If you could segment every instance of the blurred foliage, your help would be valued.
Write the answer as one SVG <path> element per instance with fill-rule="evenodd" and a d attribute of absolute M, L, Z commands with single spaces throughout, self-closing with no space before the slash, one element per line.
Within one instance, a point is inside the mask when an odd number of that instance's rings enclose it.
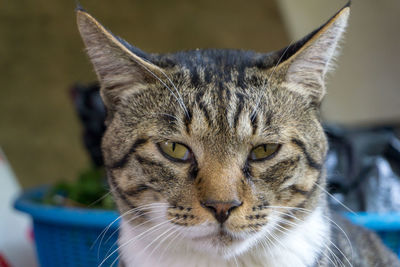
<path fill-rule="evenodd" d="M 42 202 L 51 205 L 88 208 L 111 209 L 115 209 L 115 205 L 107 186 L 105 172 L 103 168 L 92 168 L 81 173 L 76 181 L 68 182 L 64 181 L 57 183 L 54 187 L 50 189 L 47 195 L 43 198 Z"/>

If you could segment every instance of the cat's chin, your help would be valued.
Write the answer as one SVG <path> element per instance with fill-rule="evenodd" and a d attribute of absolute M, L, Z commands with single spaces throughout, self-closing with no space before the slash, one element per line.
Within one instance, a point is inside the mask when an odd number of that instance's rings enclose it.
<path fill-rule="evenodd" d="M 224 229 L 219 229 L 214 232 L 199 236 L 191 237 L 190 241 L 196 249 L 208 254 L 208 255 L 213 254 L 216 256 L 221 257 L 228 259 L 236 255 L 241 254 L 248 250 L 251 246 L 252 242 L 250 240 L 251 238 L 232 233 Z"/>
<path fill-rule="evenodd" d="M 256 231 L 233 231 L 229 229 L 229 226 L 225 227 L 221 227 L 216 224 L 208 224 L 197 227 L 191 227 L 190 231 L 185 231 L 186 238 L 195 250 L 200 251 L 208 255 L 213 255 L 227 259 L 231 259 L 233 257 L 244 254 L 253 248 L 259 246 L 261 241 L 272 232 L 278 222 L 278 215 L 271 215 L 269 218 L 269 223 L 262 227 Z"/>

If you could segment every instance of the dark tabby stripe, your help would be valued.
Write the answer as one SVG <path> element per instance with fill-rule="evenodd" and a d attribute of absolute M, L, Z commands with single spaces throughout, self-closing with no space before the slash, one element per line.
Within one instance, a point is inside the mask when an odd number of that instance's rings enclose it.
<path fill-rule="evenodd" d="M 213 73 L 209 70 L 207 68 L 205 69 L 204 70 L 204 74 L 205 78 L 204 78 L 206 83 L 208 84 L 211 83 L 213 75 Z"/>
<path fill-rule="evenodd" d="M 193 69 L 195 70 L 191 70 L 190 74 L 191 78 L 191 84 L 195 87 L 199 87 L 201 83 L 201 80 L 197 69 Z"/>
<path fill-rule="evenodd" d="M 201 90 L 197 93 L 196 98 L 196 102 L 199 108 L 203 113 L 204 117 L 205 117 L 208 124 L 210 125 L 212 121 L 210 118 L 210 113 L 207 108 L 203 101 L 204 91 L 205 90 Z"/>
<path fill-rule="evenodd" d="M 198 103 L 202 102 L 203 97 L 205 92 L 204 90 L 199 90 L 197 94 L 196 95 L 196 103 L 200 104 Z"/>
<path fill-rule="evenodd" d="M 164 167 L 164 165 L 162 163 L 154 161 L 155 160 L 145 158 L 139 155 L 135 155 L 135 158 L 140 164 L 145 165 L 152 167 Z"/>
<path fill-rule="evenodd" d="M 198 172 L 198 168 L 197 163 L 195 160 L 191 165 L 189 171 L 189 176 L 188 174 L 189 180 L 195 181 L 194 180 L 196 179 Z"/>
<path fill-rule="evenodd" d="M 246 162 L 242 170 L 242 171 L 244 175 L 247 179 L 247 180 L 251 180 L 253 176 L 252 175 L 252 171 L 250 166 L 248 162 L 246 160 Z"/>
<path fill-rule="evenodd" d="M 227 88 L 226 87 L 225 94 L 225 100 L 227 104 L 225 110 L 225 117 L 227 118 L 229 117 L 229 113 L 230 107 L 229 109 L 229 104 L 231 100 L 231 91 Z M 223 100 L 222 98 L 221 100 L 221 104 L 220 106 L 221 108 L 222 106 L 223 107 L 222 102 Z M 223 109 L 223 108 L 222 109 L 220 108 L 220 113 L 224 112 Z"/>
<path fill-rule="evenodd" d="M 320 170 L 319 173 L 316 181 L 315 181 L 313 186 L 308 193 L 308 196 L 311 196 L 317 189 L 320 184 L 322 176 L 322 174 Z"/>
<path fill-rule="evenodd" d="M 142 171 L 143 171 L 145 175 L 150 175 L 154 173 L 158 173 L 159 174 L 159 178 L 164 180 L 166 181 L 170 181 L 175 180 L 176 175 L 174 174 L 173 170 L 163 164 L 163 163 L 159 162 L 136 155 L 135 157 L 138 162 L 143 165 L 142 167 Z"/>
<path fill-rule="evenodd" d="M 147 142 L 147 139 L 142 138 L 138 138 L 140 139 L 137 139 L 126 154 L 118 161 L 113 164 L 112 163 L 111 169 L 120 168 L 124 167 L 128 161 L 130 157 L 131 154 L 135 153 L 136 149 Z"/>
<path fill-rule="evenodd" d="M 175 127 L 178 123 L 177 118 L 174 116 L 167 114 L 161 114 L 161 118 L 166 122 L 169 127 Z"/>
<path fill-rule="evenodd" d="M 210 125 L 212 121 L 210 118 L 209 112 L 206 107 L 204 103 L 205 102 L 200 101 L 202 102 L 198 103 L 199 108 L 202 112 L 205 118 L 207 123 Z"/>
<path fill-rule="evenodd" d="M 316 192 L 317 192 L 318 185 L 320 185 L 320 182 L 322 177 L 322 173 L 320 172 L 318 175 L 318 177 L 313 186 L 308 192 L 306 195 L 307 195 L 307 199 L 306 199 L 302 202 L 297 205 L 296 208 L 305 208 L 306 204 L 311 200 L 309 199 L 313 199 L 312 195 Z"/>
<path fill-rule="evenodd" d="M 301 141 L 297 139 L 292 139 L 292 143 L 293 143 L 299 147 L 302 151 L 306 158 L 307 162 L 309 166 L 309 167 L 313 168 L 317 170 L 321 170 L 322 166 L 322 165 L 318 163 L 311 157 L 306 148 L 304 143 Z"/>
<path fill-rule="evenodd" d="M 188 114 L 184 114 L 185 117 L 184 118 L 185 129 L 188 135 L 189 133 L 190 135 L 190 126 L 192 122 L 192 113 L 190 109 L 190 108 L 187 107 L 187 110 Z"/>
<path fill-rule="evenodd" d="M 233 128 L 236 129 L 239 118 L 243 109 L 244 95 L 239 93 L 236 93 L 236 97 L 238 98 L 238 103 L 236 112 L 234 118 Z"/>
<path fill-rule="evenodd" d="M 143 184 L 138 184 L 140 185 L 133 187 L 135 188 L 128 189 L 124 191 L 125 194 L 130 196 L 134 196 L 140 193 L 148 190 L 149 189 L 150 189 L 147 185 Z"/>
<path fill-rule="evenodd" d="M 258 116 L 256 113 L 255 115 L 251 117 L 252 133 L 254 136 L 258 128 Z"/>
<path fill-rule="evenodd" d="M 125 194 L 129 196 L 135 196 L 143 192 L 148 190 L 152 190 L 156 192 L 161 192 L 161 190 L 156 189 L 153 187 L 149 186 L 145 184 L 140 184 L 136 186 L 135 187 L 124 191 Z"/>
<path fill-rule="evenodd" d="M 264 181 L 269 183 L 273 182 L 274 184 L 278 186 L 284 183 L 287 179 L 291 178 L 291 174 L 295 172 L 298 167 L 297 163 L 300 161 L 300 156 L 294 156 L 296 157 L 289 158 L 281 161 L 277 163 L 269 168 L 264 172 L 260 174 L 260 178 Z M 286 175 L 283 180 L 280 178 L 284 175 Z M 286 170 L 283 174 L 282 170 Z"/>
<path fill-rule="evenodd" d="M 236 76 L 237 81 L 236 83 L 238 87 L 243 88 L 241 89 L 245 88 L 246 83 L 245 82 L 245 72 L 246 68 L 242 65 L 241 64 L 238 68 L 238 73 L 237 78 Z"/>
<path fill-rule="evenodd" d="M 219 94 L 217 95 L 222 96 L 222 93 L 224 89 L 224 82 L 221 80 L 219 80 L 217 84 L 219 92 L 218 90 L 218 92 Z"/>
<path fill-rule="evenodd" d="M 267 127 L 270 126 L 272 120 L 272 116 L 273 116 L 271 111 L 268 111 L 266 116 L 266 120 L 265 124 Z"/>
<path fill-rule="evenodd" d="M 293 193 L 299 193 L 305 196 L 305 199 L 299 203 L 300 204 L 295 205 L 293 209 L 288 210 L 288 212 L 291 215 L 287 214 L 282 216 L 282 218 L 287 220 L 289 221 L 293 221 L 292 215 L 296 216 L 297 213 L 304 213 L 304 211 L 300 210 L 296 210 L 296 208 L 305 209 L 306 209 L 306 205 L 310 202 L 310 200 L 314 199 L 314 195 L 317 191 L 316 189 L 318 188 L 316 184 L 318 184 L 319 186 L 322 176 L 320 171 L 318 177 L 313 187 L 308 191 L 305 191 L 298 188 L 293 185 L 288 187 L 281 190 L 281 192 L 290 189 L 288 190 L 292 190 Z"/>
<path fill-rule="evenodd" d="M 226 103 L 229 103 L 231 98 L 231 92 L 227 87 L 225 91 Z"/>
<path fill-rule="evenodd" d="M 293 177 L 292 175 L 288 175 L 284 177 L 280 182 L 280 184 L 286 183 L 285 182 Z"/>
<path fill-rule="evenodd" d="M 108 85 L 104 88 L 104 91 L 112 90 L 116 88 L 122 88 L 127 85 L 132 85 L 129 83 L 116 83 Z"/>
<path fill-rule="evenodd" d="M 311 192 L 312 189 L 309 191 L 304 190 L 303 190 L 299 188 L 295 185 L 292 185 L 285 189 L 285 190 L 289 189 L 290 190 L 294 193 L 298 193 L 304 196 L 308 195 L 309 193 L 310 192 Z"/>

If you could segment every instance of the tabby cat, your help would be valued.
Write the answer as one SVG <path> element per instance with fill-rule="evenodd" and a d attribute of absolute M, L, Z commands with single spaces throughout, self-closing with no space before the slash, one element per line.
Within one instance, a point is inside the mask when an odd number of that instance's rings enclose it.
<path fill-rule="evenodd" d="M 395 255 L 388 251 L 375 235 L 344 220 L 329 211 L 324 187 L 326 182 L 323 164 L 327 149 L 327 142 L 319 119 L 319 106 L 325 94 L 324 78 L 329 69 L 347 23 L 350 9 L 348 4 L 325 24 L 299 41 L 279 51 L 266 54 L 247 51 L 225 50 L 197 50 L 166 54 L 146 54 L 110 32 L 83 9 L 78 8 L 77 19 L 80 32 L 101 84 L 101 94 L 108 111 L 107 129 L 103 138 L 102 147 L 111 190 L 122 217 L 119 241 L 120 262 L 126 266 L 275 266 L 400 266 Z"/>

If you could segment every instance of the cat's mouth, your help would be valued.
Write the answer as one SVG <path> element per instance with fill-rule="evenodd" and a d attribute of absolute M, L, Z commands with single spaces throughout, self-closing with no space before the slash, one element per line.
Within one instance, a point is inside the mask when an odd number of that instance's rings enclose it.
<path fill-rule="evenodd" d="M 211 234 L 208 234 L 204 236 L 197 237 L 193 237 L 192 240 L 194 241 L 198 241 L 202 242 L 207 241 L 211 242 L 215 244 L 219 244 L 228 245 L 236 241 L 240 241 L 244 239 L 241 238 L 233 235 L 223 228 L 220 228 L 218 231 Z"/>
<path fill-rule="evenodd" d="M 245 251 L 247 248 L 247 244 L 246 240 L 248 237 L 238 235 L 240 234 L 233 233 L 228 230 L 221 227 L 204 235 L 200 236 L 192 237 L 191 240 L 194 244 L 197 251 L 199 248 L 208 254 L 212 255 L 211 254 L 228 259 L 233 255 L 241 251 Z"/>

